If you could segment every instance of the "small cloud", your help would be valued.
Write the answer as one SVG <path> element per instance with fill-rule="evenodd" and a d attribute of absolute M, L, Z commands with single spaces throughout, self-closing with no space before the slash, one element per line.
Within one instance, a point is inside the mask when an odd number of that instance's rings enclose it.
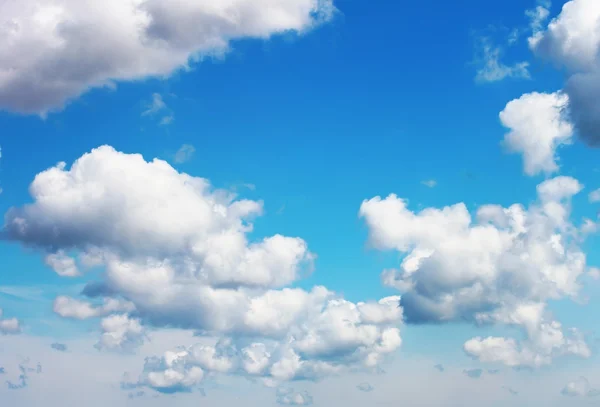
<path fill-rule="evenodd" d="M 570 382 L 561 390 L 561 394 L 565 396 L 572 397 L 596 397 L 600 395 L 600 390 L 593 388 L 590 384 L 587 378 L 582 376 L 575 381 Z"/>
<path fill-rule="evenodd" d="M 436 186 L 438 182 L 432 179 L 430 180 L 428 180 L 422 181 L 422 184 L 430 188 L 432 188 Z"/>
<path fill-rule="evenodd" d="M 592 203 L 596 203 L 600 202 L 600 189 L 599 189 L 592 191 L 589 195 L 589 201 Z"/>
<path fill-rule="evenodd" d="M 444 372 L 445 370 L 444 366 L 442 364 L 438 364 L 434 366 L 434 368 L 441 372 Z"/>
<path fill-rule="evenodd" d="M 194 145 L 184 144 L 179 149 L 176 153 L 174 159 L 176 163 L 180 164 L 189 161 L 192 157 L 196 151 Z"/>
<path fill-rule="evenodd" d="M 52 349 L 62 352 L 66 352 L 67 350 L 67 345 L 59 343 L 54 343 L 50 345 Z"/>
<path fill-rule="evenodd" d="M 467 369 L 462 372 L 467 376 L 471 378 L 476 379 L 480 378 L 483 372 L 483 370 L 481 369 Z"/>
<path fill-rule="evenodd" d="M 481 66 L 477 71 L 475 80 L 479 83 L 484 83 L 497 82 L 507 78 L 530 79 L 529 66 L 529 62 L 519 62 L 509 66 L 501 62 L 502 48 L 492 46 L 487 38 L 481 40 L 480 49 L 476 58 L 476 64 Z"/>
<path fill-rule="evenodd" d="M 596 280 L 600 280 L 600 269 L 595 267 L 589 269 L 588 274 L 592 279 Z"/>
<path fill-rule="evenodd" d="M 174 116 L 172 114 L 164 117 L 160 120 L 159 125 L 167 125 L 171 124 L 174 120 Z"/>
<path fill-rule="evenodd" d="M 311 405 L 313 402 L 312 396 L 306 391 L 302 392 L 295 392 L 294 389 L 281 389 L 281 388 L 277 390 L 277 403 L 281 405 L 300 406 Z"/>
<path fill-rule="evenodd" d="M 142 116 L 153 116 L 159 113 L 164 113 L 165 115 L 159 120 L 159 125 L 168 125 L 172 123 L 174 119 L 174 115 L 165 102 L 162 96 L 158 93 L 154 93 L 152 96 L 152 101 L 147 105 L 147 109 L 142 112 Z"/>
<path fill-rule="evenodd" d="M 518 395 L 519 393 L 519 392 L 515 390 L 510 387 L 506 386 L 502 386 L 502 388 L 508 392 L 513 395 Z"/>
<path fill-rule="evenodd" d="M 167 109 L 167 106 L 162 97 L 159 93 L 154 93 L 152 96 L 152 100 L 147 106 L 147 110 L 146 110 L 142 112 L 142 116 L 154 115 L 155 114 L 163 110 Z"/>
<path fill-rule="evenodd" d="M 366 383 L 362 383 L 356 386 L 358 390 L 365 392 L 370 392 L 374 390 L 374 388 L 371 384 L 364 382 Z"/>

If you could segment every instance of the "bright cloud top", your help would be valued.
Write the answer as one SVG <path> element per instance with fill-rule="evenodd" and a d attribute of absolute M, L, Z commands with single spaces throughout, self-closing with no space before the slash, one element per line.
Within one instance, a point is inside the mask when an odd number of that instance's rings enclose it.
<path fill-rule="evenodd" d="M 512 151 L 523 155 L 525 173 L 531 176 L 540 173 L 555 173 L 559 168 L 557 163 L 556 150 L 559 146 L 570 143 L 573 132 L 572 124 L 567 120 L 565 111 L 568 104 L 568 96 L 561 93 L 544 94 L 538 93 L 530 93 L 508 103 L 505 108 L 500 114 L 500 120 L 505 127 L 509 128 L 510 132 L 505 135 L 504 144 Z"/>
<path fill-rule="evenodd" d="M 231 40 L 247 38 L 268 38 L 275 34 L 288 31 L 303 32 L 330 18 L 334 10 L 331 0 L 230 0 L 224 1 L 196 0 L 111 0 L 107 1 L 89 0 L 9 0 L 0 3 L 0 108 L 23 113 L 43 113 L 61 108 L 65 103 L 93 87 L 114 86 L 114 81 L 125 81 L 169 75 L 179 68 L 188 68 L 189 62 L 210 54 L 226 52 Z"/>
<path fill-rule="evenodd" d="M 557 66 L 567 70 L 570 76 L 565 87 L 565 91 L 569 98 L 569 109 L 571 118 L 582 139 L 591 146 L 600 146 L 600 121 L 598 113 L 600 109 L 600 37 L 600 3 L 595 0 L 572 0 L 565 4 L 560 14 L 549 23 L 546 30 L 538 31 L 529 39 L 530 46 L 535 53 L 541 57 L 552 62 Z"/>
<path fill-rule="evenodd" d="M 507 338 L 475 338 L 464 345 L 467 353 L 486 362 L 500 362 L 513 366 L 523 365 L 536 366 L 550 363 L 553 357 L 568 353 L 588 357 L 590 351 L 578 332 L 573 331 L 571 336 L 566 336 L 558 322 L 551 319 L 546 310 L 547 300 L 577 297 L 580 286 L 578 280 L 586 271 L 586 256 L 576 245 L 580 237 L 579 229 L 570 222 L 570 198 L 582 190 L 583 186 L 575 179 L 561 176 L 544 182 L 537 187 L 538 202 L 527 208 L 517 204 L 505 209 L 498 205 L 486 205 L 479 208 L 474 221 L 463 203 L 441 209 L 428 208 L 416 213 L 408 209 L 406 201 L 393 194 L 384 199 L 377 197 L 363 203 L 359 212 L 369 227 L 371 244 L 377 249 L 394 250 L 406 255 L 399 270 L 388 270 L 383 273 L 383 282 L 403 292 L 401 300 L 407 323 L 434 323 L 468 321 L 478 324 L 486 323 L 515 325 L 523 328 L 528 339 L 522 344 Z"/>
<path fill-rule="evenodd" d="M 323 287 L 315 287 L 309 291 L 292 287 L 293 283 L 310 271 L 313 257 L 302 239 L 276 235 L 251 243 L 246 235 L 253 230 L 249 219 L 262 213 L 262 203 L 237 198 L 229 192 L 211 188 L 207 180 L 179 173 L 163 160 L 147 162 L 139 155 L 121 153 L 105 145 L 81 157 L 68 170 L 64 162 L 37 175 L 30 189 L 34 200 L 32 204 L 9 210 L 5 220 L 4 236 L 48 253 L 70 258 L 83 273 L 89 267 L 104 267 L 103 279 L 88 285 L 84 291 L 93 302 L 61 296 L 55 300 L 54 311 L 61 316 L 79 320 L 104 317 L 101 323 L 102 335 L 96 347 L 107 350 L 132 350 L 147 336 L 142 325 L 189 328 L 222 339 L 216 347 L 197 347 L 176 353 L 176 358 L 166 355 L 148 364 L 138 384 L 164 391 L 175 391 L 195 386 L 209 373 L 245 374 L 279 383 L 295 379 L 315 380 L 348 369 L 368 369 L 377 366 L 383 356 L 396 350 L 401 344 L 398 326 L 402 319 L 399 297 L 389 297 L 376 302 L 351 303 Z M 222 343 L 230 343 L 225 354 Z"/>

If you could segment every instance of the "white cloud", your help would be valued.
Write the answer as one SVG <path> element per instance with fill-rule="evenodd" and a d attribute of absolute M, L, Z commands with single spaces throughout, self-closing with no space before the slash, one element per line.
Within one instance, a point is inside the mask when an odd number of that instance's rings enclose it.
<path fill-rule="evenodd" d="M 592 191 L 589 195 L 589 201 L 593 203 L 595 203 L 600 202 L 600 189 L 599 189 Z"/>
<path fill-rule="evenodd" d="M 481 49 L 481 55 L 478 59 L 478 61 L 481 66 L 477 71 L 475 80 L 478 82 L 496 82 L 508 78 L 530 79 L 529 66 L 529 62 L 518 62 L 511 66 L 502 63 L 500 59 L 501 57 L 502 51 L 500 47 L 493 47 L 488 41 L 484 40 Z"/>
<path fill-rule="evenodd" d="M 96 345 L 97 349 L 116 351 L 114 350 L 130 351 L 141 345 L 145 337 L 145 331 L 138 319 L 131 318 L 125 314 L 116 314 L 102 319 L 101 324 L 102 334 L 99 341 Z"/>
<path fill-rule="evenodd" d="M 194 146 L 192 145 L 187 144 L 183 144 L 176 153 L 174 159 L 175 163 L 183 163 L 189 161 L 192 157 L 196 151 Z"/>
<path fill-rule="evenodd" d="M 161 95 L 155 92 L 152 96 L 152 102 L 147 106 L 147 110 L 146 110 L 141 114 L 144 116 L 149 115 L 153 115 L 163 110 L 167 109 L 167 106 L 163 99 Z"/>
<path fill-rule="evenodd" d="M 469 321 L 476 324 L 500 324 L 517 326 L 525 331 L 527 339 L 520 346 L 513 340 L 502 338 L 474 339 L 465 344 L 465 349 L 470 355 L 486 361 L 502 362 L 511 365 L 536 365 L 550 363 L 553 357 L 567 353 L 588 357 L 589 350 L 577 331 L 567 338 L 558 322 L 552 320 L 545 307 L 548 300 L 577 297 L 580 286 L 579 280 L 586 270 L 586 255 L 577 247 L 578 229 L 570 223 L 570 198 L 583 188 L 577 180 L 567 177 L 559 177 L 545 181 L 537 187 L 538 201 L 527 209 L 517 204 L 504 208 L 498 205 L 486 205 L 478 208 L 475 221 L 462 203 L 440 209 L 428 208 L 416 213 L 408 209 L 405 201 L 392 194 L 384 199 L 377 197 L 363 202 L 360 211 L 369 228 L 370 242 L 376 249 L 395 250 L 405 255 L 399 270 L 385 270 L 382 276 L 384 283 L 402 291 L 401 302 L 408 323 L 435 323 Z"/>
<path fill-rule="evenodd" d="M 223 2 L 184 0 L 167 1 L 163 0 L 11 0 L 0 2 L 0 107 L 20 113 L 43 113 L 61 109 L 64 104 L 94 87 L 113 86 L 115 81 L 128 81 L 153 77 L 167 76 L 180 69 L 188 69 L 191 64 L 205 56 L 227 52 L 231 40 L 246 38 L 259 38 L 266 39 L 275 34 L 291 31 L 302 33 L 331 18 L 334 8 L 331 0 L 234 0 Z"/>
<path fill-rule="evenodd" d="M 3 311 L 0 307 L 0 334 L 15 334 L 20 333 L 21 329 L 19 321 L 15 318 L 6 319 L 2 318 L 3 314 Z"/>
<path fill-rule="evenodd" d="M 437 181 L 432 179 L 430 180 L 422 181 L 422 184 L 430 188 L 434 188 L 437 184 Z"/>
<path fill-rule="evenodd" d="M 569 114 L 581 139 L 590 145 L 595 146 L 600 145 L 600 119 L 597 113 L 600 108 L 600 32 L 600 3 L 595 0 L 573 0 L 564 4 L 560 15 L 551 21 L 545 31 L 537 31 L 529 40 L 530 46 L 537 55 L 556 64 L 559 68 L 565 68 L 571 76 L 567 81 L 564 92 L 569 95 Z"/>
<path fill-rule="evenodd" d="M 135 308 L 132 303 L 112 298 L 105 298 L 104 303 L 101 305 L 95 306 L 88 302 L 78 300 L 70 297 L 60 296 L 55 299 L 53 306 L 54 312 L 64 318 L 68 318 L 80 320 L 105 316 L 112 313 L 119 312 L 132 312 Z"/>
<path fill-rule="evenodd" d="M 562 389 L 561 393 L 566 396 L 575 397 L 591 397 L 600 396 L 600 390 L 594 389 L 590 384 L 587 378 L 581 376 L 578 380 L 570 382 Z"/>
<path fill-rule="evenodd" d="M 100 281 L 89 284 L 83 292 L 92 297 L 105 297 L 104 304 L 96 305 L 67 297 L 56 298 L 54 309 L 60 316 L 79 319 L 105 316 L 122 311 L 128 315 L 112 316 L 102 321 L 103 336 L 99 346 L 111 348 L 139 344 L 142 337 L 140 322 L 158 327 L 178 327 L 197 330 L 232 342 L 236 352 L 226 359 L 230 362 L 209 363 L 205 358 L 207 349 L 195 347 L 182 352 L 176 364 L 168 354 L 147 366 L 138 384 L 168 391 L 175 391 L 196 385 L 205 375 L 214 373 L 243 374 L 279 383 L 298 378 L 316 379 L 350 369 L 371 369 L 402 345 L 398 327 L 402 319 L 399 297 L 389 297 L 376 302 L 350 302 L 321 286 L 307 290 L 291 287 L 297 280 L 311 272 L 313 256 L 303 239 L 276 235 L 251 242 L 247 237 L 252 228 L 251 218 L 262 213 L 262 202 L 239 200 L 230 192 L 211 188 L 207 180 L 180 173 L 162 160 L 145 161 L 141 156 L 120 153 L 109 147 L 101 147 L 79 158 L 69 170 L 64 163 L 37 175 L 30 189 L 34 199 L 32 204 L 10 210 L 5 221 L 7 237 L 43 251 L 62 250 L 75 254 L 93 264 L 105 266 Z"/>
<path fill-rule="evenodd" d="M 565 110 L 568 103 L 568 96 L 561 93 L 544 94 L 538 93 L 530 93 L 522 96 L 518 99 L 509 102 L 500 114 L 501 123 L 511 131 L 505 135 L 504 144 L 512 151 L 523 155 L 525 173 L 530 176 L 542 173 L 548 174 L 558 171 L 556 149 L 562 145 L 570 143 L 573 132 L 573 128 L 570 122 L 565 118 Z"/>
<path fill-rule="evenodd" d="M 49 254 L 45 257 L 45 261 L 47 265 L 53 269 L 59 276 L 66 277 L 78 277 L 80 274 L 76 264 L 75 259 L 66 255 L 63 251 L 58 251 L 57 253 L 53 253 Z"/>

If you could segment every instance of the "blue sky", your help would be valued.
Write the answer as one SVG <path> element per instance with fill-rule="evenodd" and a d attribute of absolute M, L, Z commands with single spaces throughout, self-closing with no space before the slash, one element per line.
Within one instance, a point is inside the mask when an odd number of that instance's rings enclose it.
<path fill-rule="evenodd" d="M 378 4 L 347 0 L 231 1 L 228 8 L 212 2 L 144 0 L 139 7 L 154 20 L 140 35 L 163 41 L 161 51 L 126 37 L 130 9 L 111 0 L 102 14 L 93 14 L 99 2 L 45 2 L 30 0 L 0 6 L 0 20 L 7 28 L 0 40 L 6 50 L 0 53 L 0 95 L 0 212 L 6 213 L 0 246 L 0 304 L 5 320 L 18 319 L 19 329 L 1 328 L 0 363 L 15 384 L 22 366 L 43 360 L 44 372 L 31 372 L 27 387 L 0 393 L 16 405 L 30 406 L 45 398 L 60 400 L 57 379 L 44 378 L 63 362 L 72 375 L 94 363 L 113 392 L 97 403 L 167 403 L 174 396 L 185 406 L 207 392 L 206 403 L 233 403 L 209 389 L 211 381 L 248 386 L 252 405 L 292 404 L 341 405 L 411 401 L 436 406 L 435 397 L 410 392 L 410 380 L 432 381 L 454 405 L 574 405 L 589 402 L 600 382 L 596 356 L 598 311 L 597 201 L 589 194 L 600 187 L 594 141 L 600 132 L 593 119 L 596 79 L 600 79 L 600 8 L 591 0 L 549 3 L 511 0 L 493 5 L 479 1 L 389 2 Z M 357 303 L 393 298 L 404 315 L 369 323 L 367 314 L 360 314 L 351 334 L 360 336 L 365 325 L 383 338 L 385 330 L 398 329 L 403 343 L 388 352 L 362 338 L 350 358 L 337 335 L 313 324 L 334 317 L 326 311 L 296 319 L 281 338 L 243 326 L 228 330 L 206 320 L 211 307 L 182 312 L 138 296 L 138 289 L 154 283 L 143 296 L 161 295 L 147 259 L 176 264 L 183 257 L 195 264 L 198 289 L 226 290 L 213 281 L 226 272 L 210 263 L 216 233 L 247 237 L 242 254 L 272 235 L 301 238 L 315 256 L 312 274 L 300 279 L 300 265 L 271 250 L 257 263 L 233 265 L 235 292 L 251 296 L 289 286 L 306 292 L 323 285 L 356 312 Z M 304 329 L 332 352 L 320 360 L 304 344 L 305 367 L 321 361 L 344 371 L 316 383 L 299 374 L 288 379 L 213 370 L 186 355 L 174 370 L 183 375 L 177 384 L 156 381 L 171 365 L 144 366 L 144 356 L 159 356 L 176 347 L 226 339 L 240 348 L 252 338 L 281 350 L 290 336 L 302 343 Z M 201 230 L 199 205 L 221 199 L 208 193 L 187 204 L 178 173 L 208 179 L 214 187 L 263 205 L 262 215 L 252 218 L 252 231 L 242 231 L 235 221 L 221 231 Z M 506 208 L 516 203 L 533 207 L 525 235 L 511 234 L 499 225 L 484 240 L 500 245 L 489 248 L 473 232 L 478 207 L 494 203 Z M 401 268 L 402 259 L 421 248 L 432 252 L 413 275 L 395 276 L 410 287 L 384 283 L 383 270 Z M 327 399 L 327 385 L 354 391 L 362 381 L 373 385 L 363 401 Z M 119 302 L 114 309 L 95 309 L 103 299 L 80 295 L 87 283 L 102 281 L 112 286 L 105 299 Z M 473 222 L 454 233 L 453 222 L 461 217 L 460 208 L 430 220 L 419 215 L 463 202 Z M 105 257 L 96 268 L 68 275 L 64 263 L 100 252 Z M 142 267 L 136 284 L 126 287 L 112 268 L 121 261 Z M 199 221 L 185 237 L 203 248 L 201 256 L 187 246 L 171 250 L 180 230 Z M 78 316 L 57 309 L 57 296 L 77 298 Z M 61 162 L 67 165 L 57 169 L 71 184 L 54 183 L 42 173 Z M 164 160 L 175 169 L 169 175 L 133 158 Z M 516 339 L 518 347 L 487 347 L 486 337 Z M 249 284 L 254 267 L 270 273 L 271 283 Z M 565 341 L 549 349 L 541 338 L 554 328 Z M 91 151 L 87 172 L 70 171 L 72 163 Z M 157 223 L 167 206 L 191 211 Z M 474 301 L 462 299 L 461 287 L 486 290 Z M 370 351 L 382 357 L 375 366 L 353 358 Z M 552 234 L 562 237 L 567 255 L 552 252 Z M 299 273 L 281 285 L 274 282 L 287 266 Z M 534 317 L 522 310 L 533 303 L 544 307 L 545 315 Z M 131 390 L 118 390 L 124 371 L 132 373 Z M 173 287 L 180 289 L 184 271 L 174 266 Z M 111 204 L 90 192 L 113 190 Z M 443 298 L 454 298 L 437 312 L 428 308 Z M 394 394 L 394 380 L 405 383 L 407 394 Z M 466 389 L 477 394 L 474 400 L 465 400 L 456 389 Z M 542 184 L 549 187 L 551 198 L 535 197 Z M 393 197 L 408 199 L 408 218 Z M 63 355 L 49 346 L 55 342 L 69 345 Z M 555 222 L 556 204 L 570 215 Z M 133 202 L 121 215 L 113 202 Z M 479 379 L 462 371 L 481 368 L 484 373 Z M 131 166 L 133 176 L 109 176 Z M 474 337 L 483 341 L 469 351 L 465 344 Z M 539 159 L 536 169 L 528 172 L 528 159 Z M 380 303 L 373 312 L 395 314 Z M 442 374 L 432 367 L 440 362 L 448 368 Z M 508 104 L 515 99 L 526 102 L 510 110 Z M 510 393 L 525 379 L 533 383 Z M 396 212 L 373 201 L 378 196 Z M 204 380 L 194 376 L 194 368 L 203 370 Z M 81 383 L 92 394 L 101 388 Z M 48 256 L 59 256 L 53 270 Z M 19 230 L 15 218 L 29 225 Z M 584 265 L 572 259 L 585 254 Z"/>

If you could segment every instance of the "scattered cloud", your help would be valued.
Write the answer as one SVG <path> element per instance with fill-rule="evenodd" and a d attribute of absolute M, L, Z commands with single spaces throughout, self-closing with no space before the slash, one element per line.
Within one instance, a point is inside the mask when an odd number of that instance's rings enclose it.
<path fill-rule="evenodd" d="M 330 19 L 335 11 L 332 0 L 304 0 L 257 2 L 238 0 L 217 4 L 187 0 L 179 0 L 176 7 L 170 7 L 168 2 L 156 0 L 108 0 L 99 8 L 96 1 L 84 0 L 51 0 L 41 3 L 37 0 L 0 2 L 0 14 L 8 23 L 3 25 L 0 43 L 0 71 L 7 72 L 0 82 L 0 108 L 27 114 L 43 114 L 62 109 L 64 105 L 92 88 L 115 87 L 116 82 L 137 80 L 149 77 L 166 77 L 178 71 L 191 69 L 194 63 L 207 56 L 225 54 L 230 47 L 230 41 L 245 38 L 267 39 L 276 34 L 292 31 L 302 33 Z M 26 54 L 21 52 L 25 48 L 31 50 Z"/>
<path fill-rule="evenodd" d="M 176 153 L 174 159 L 175 163 L 181 164 L 191 160 L 196 151 L 194 146 L 189 144 L 183 144 Z"/>
<path fill-rule="evenodd" d="M 399 269 L 385 270 L 382 275 L 383 284 L 400 290 L 405 321 L 410 324 L 437 324 L 469 321 L 476 325 L 487 324 L 517 326 L 525 332 L 527 338 L 522 343 L 503 337 L 473 338 L 463 345 L 467 354 L 483 362 L 500 363 L 510 366 L 538 366 L 551 363 L 554 357 L 567 354 L 589 357 L 591 352 L 577 329 L 565 334 L 560 323 L 554 320 L 547 309 L 548 300 L 577 297 L 580 287 L 579 280 L 586 271 L 585 253 L 578 247 L 578 228 L 570 222 L 571 198 L 582 190 L 583 186 L 573 178 L 560 176 L 540 183 L 537 188 L 538 200 L 526 208 L 518 203 L 505 209 L 499 205 L 481 205 L 473 219 L 465 204 L 461 203 L 440 209 L 428 208 L 416 213 L 407 208 L 407 200 L 391 195 L 384 199 L 377 197 L 363 202 L 359 213 L 368 226 L 370 245 L 379 250 L 395 250 L 405 255 Z"/>
<path fill-rule="evenodd" d="M 494 47 L 486 37 L 481 40 L 480 48 L 476 57 L 476 63 L 479 67 L 476 73 L 475 81 L 479 83 L 486 83 L 502 81 L 507 78 L 524 79 L 530 79 L 529 66 L 529 62 L 519 62 L 509 66 L 500 61 L 503 51 L 501 47 Z"/>
<path fill-rule="evenodd" d="M 550 94 L 530 93 L 508 103 L 505 108 L 500 114 L 500 119 L 503 125 L 510 130 L 504 138 L 504 145 L 512 152 L 523 154 L 524 170 L 527 175 L 532 176 L 541 173 L 550 174 L 556 172 L 559 168 L 557 163 L 556 150 L 562 145 L 570 144 L 573 133 L 573 128 L 564 113 L 568 103 L 568 96 L 560 92 Z"/>
<path fill-rule="evenodd" d="M 422 184 L 430 188 L 434 188 L 437 184 L 437 181 L 432 179 L 423 181 L 422 180 Z"/>
<path fill-rule="evenodd" d="M 98 350 L 119 351 L 131 351 L 141 345 L 146 336 L 145 331 L 141 324 L 139 319 L 130 318 L 127 314 L 116 314 L 102 319 L 101 324 L 102 334 L 99 341 L 95 346 Z"/>
<path fill-rule="evenodd" d="M 463 373 L 467 376 L 471 378 L 476 379 L 480 378 L 482 376 L 483 370 L 481 369 L 466 369 L 468 370 L 463 370 Z"/>
<path fill-rule="evenodd" d="M 589 194 L 589 200 L 591 203 L 595 203 L 600 202 L 600 189 L 596 189 Z"/>

